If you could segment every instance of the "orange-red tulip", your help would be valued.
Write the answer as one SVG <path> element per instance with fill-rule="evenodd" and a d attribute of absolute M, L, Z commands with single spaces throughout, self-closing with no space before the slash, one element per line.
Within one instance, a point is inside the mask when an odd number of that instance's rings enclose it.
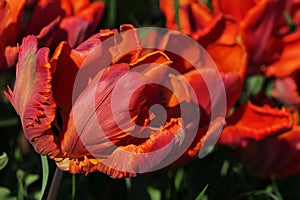
<path fill-rule="evenodd" d="M 198 77 L 196 71 L 192 69 L 181 76 L 172 73 L 162 66 L 179 69 L 183 66 L 170 59 L 167 52 L 160 50 L 139 49 L 120 55 L 117 60 L 112 60 L 112 51 L 121 51 L 125 46 L 134 43 L 138 47 L 139 43 L 137 35 L 130 35 L 108 44 L 103 41 L 117 34 L 117 30 L 103 30 L 73 49 L 65 42 L 60 43 L 51 59 L 49 59 L 49 49 L 44 47 L 39 50 L 37 37 L 31 36 L 26 37 L 19 49 L 19 57 L 16 80 L 13 90 L 9 89 L 6 94 L 20 117 L 26 138 L 31 142 L 37 152 L 46 155 L 55 160 L 59 168 L 74 173 L 85 173 L 100 171 L 115 178 L 128 177 L 166 167 L 173 162 L 180 164 L 196 156 L 206 139 L 212 137 L 224 125 L 224 117 L 216 118 L 210 123 L 211 108 L 215 103 L 211 101 L 204 82 L 200 79 L 189 79 L 191 73 Z M 202 102 L 188 92 L 196 87 L 204 90 L 199 91 L 202 95 Z M 164 87 L 151 83 L 156 81 L 160 81 L 169 83 L 171 90 Z M 210 82 L 215 83 L 217 72 L 208 71 Z M 87 70 L 88 76 L 81 76 L 77 89 L 75 86 L 81 71 Z M 154 105 L 164 108 L 165 112 L 160 114 L 153 110 Z M 189 116 L 184 118 L 179 111 L 183 105 Z M 105 68 L 96 68 L 108 60 L 111 64 Z M 172 96 L 172 91 L 186 95 L 182 98 Z M 129 25 L 122 25 L 121 31 L 134 29 Z M 196 118 L 197 108 L 201 114 L 201 118 Z M 214 101 L 222 101 L 225 99 L 221 96 Z M 134 87 L 144 82 L 148 83 L 136 88 Z M 206 110 L 205 103 L 212 105 Z M 180 81 L 187 76 L 185 84 Z M 95 56 L 101 58 L 96 63 Z M 144 69 L 138 67 L 146 63 Z M 96 48 L 103 43 L 101 50 Z M 92 65 L 90 69 L 86 64 Z M 188 82 L 192 87 L 187 87 Z"/>
<path fill-rule="evenodd" d="M 94 33 L 99 23 L 104 10 L 104 4 L 101 2 L 96 2 L 92 3 L 88 0 L 72 1 L 74 0 L 61 0 L 63 1 L 53 0 L 29 1 L 27 2 L 23 0 L 19 1 L 13 0 L 0 0 L 0 69 L 13 66 L 16 64 L 17 58 L 17 43 L 22 41 L 22 38 L 30 34 L 37 35 L 41 46 L 49 46 L 52 50 L 62 41 L 67 40 L 71 47 L 75 47 Z"/>

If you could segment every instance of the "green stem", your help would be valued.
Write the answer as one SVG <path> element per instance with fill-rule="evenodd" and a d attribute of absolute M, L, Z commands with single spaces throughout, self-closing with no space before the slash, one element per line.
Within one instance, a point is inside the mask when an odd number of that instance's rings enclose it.
<path fill-rule="evenodd" d="M 76 199 L 75 198 L 76 192 L 76 175 L 74 174 L 72 174 L 72 200 Z"/>
<path fill-rule="evenodd" d="M 180 7 L 179 0 L 173 0 L 174 4 L 175 15 L 175 19 L 178 31 L 181 31 L 180 21 L 179 17 L 180 19 L 179 12 Z"/>

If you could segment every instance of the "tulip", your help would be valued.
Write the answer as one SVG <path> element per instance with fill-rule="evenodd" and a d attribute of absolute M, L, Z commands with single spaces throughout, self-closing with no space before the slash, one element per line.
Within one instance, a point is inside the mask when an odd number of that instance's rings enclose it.
<path fill-rule="evenodd" d="M 299 73 L 300 61 L 298 55 L 298 51 L 300 44 L 300 31 L 298 30 L 297 32 L 288 35 L 284 37 L 284 43 L 282 52 L 279 59 L 275 62 L 270 65 L 265 67 L 266 76 L 275 78 L 272 93 L 273 96 L 288 107 L 293 107 L 298 108 L 300 104 L 298 91 L 299 85 Z"/>
<path fill-rule="evenodd" d="M 248 103 L 237 110 L 232 116 L 220 137 L 219 144 L 231 147 L 233 150 L 238 161 L 241 162 L 246 169 L 263 178 L 280 178 L 282 179 L 300 173 L 300 164 L 298 161 L 300 156 L 299 145 L 300 138 L 298 122 L 299 119 L 297 110 L 292 112 L 284 108 L 282 109 L 278 109 L 267 105 L 259 106 Z"/>
<path fill-rule="evenodd" d="M 238 41 L 238 25 L 232 18 L 225 16 L 221 13 L 214 15 L 204 3 L 197 1 L 189 0 L 187 1 L 179 1 L 179 19 L 180 31 L 196 40 L 198 43 L 204 47 L 212 58 L 221 74 L 223 79 L 227 95 L 227 110 L 229 111 L 239 98 L 245 76 L 248 56 L 243 43 Z M 168 1 L 160 0 L 160 6 L 166 17 L 166 27 L 172 29 L 178 29 L 175 18 L 175 12 L 172 0 Z"/>
<path fill-rule="evenodd" d="M 49 46 L 53 50 L 62 40 L 67 40 L 70 46 L 74 48 L 94 33 L 99 23 L 104 10 L 104 4 L 101 2 L 97 2 L 91 3 L 87 0 L 75 1 L 70 0 L 56 1 L 57 0 L 49 1 L 45 0 L 37 1 L 13 1 L 1 0 L 0 21 L 1 28 L 0 29 L 0 69 L 14 66 L 16 64 L 18 51 L 16 46 L 18 42 L 21 42 L 22 38 L 28 35 L 33 34 L 37 36 L 39 40 L 39 45 L 44 46 Z M 28 20 L 24 18 L 30 16 Z M 32 9 L 32 13 L 28 11 Z"/>
<path fill-rule="evenodd" d="M 88 173 L 98 171 L 105 173 L 114 178 L 131 177 L 170 166 L 182 164 L 195 157 L 209 139 L 215 137 L 224 124 L 224 117 L 220 116 L 211 119 L 211 107 L 217 104 L 210 101 L 205 84 L 200 80 L 189 79 L 190 76 L 200 76 L 192 69 L 182 74 L 173 73 L 171 69 L 179 69 L 184 66 L 171 60 L 168 51 L 143 49 L 139 47 L 139 40 L 131 25 L 121 25 L 121 32 L 132 31 L 119 39 L 108 40 L 117 34 L 117 30 L 103 30 L 73 49 L 65 42 L 60 43 L 49 60 L 49 48 L 45 47 L 39 49 L 38 39 L 34 36 L 25 37 L 19 49 L 16 79 L 14 88 L 5 93 L 20 117 L 25 135 L 38 153 L 48 156 L 55 161 L 60 169 L 74 173 Z M 215 83 L 218 72 L 203 68 L 209 75 L 208 80 Z M 138 48 L 115 57 L 113 52 L 118 52 L 130 45 Z M 203 89 L 202 102 L 198 101 L 192 91 L 197 88 Z M 213 101 L 224 101 L 220 93 L 219 98 Z M 204 102 L 211 106 L 206 110 Z M 106 61 L 110 65 L 101 67 Z M 198 110 L 201 114 L 201 118 L 197 117 Z M 217 87 L 214 92 L 218 93 Z"/>

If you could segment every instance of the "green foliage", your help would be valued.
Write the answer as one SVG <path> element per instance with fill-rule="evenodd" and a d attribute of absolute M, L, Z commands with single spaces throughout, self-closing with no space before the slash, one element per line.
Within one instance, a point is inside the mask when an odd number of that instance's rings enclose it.
<path fill-rule="evenodd" d="M 41 190 L 40 195 L 40 199 L 42 199 L 43 195 L 44 195 L 48 180 L 49 172 L 49 168 L 48 163 L 47 156 L 41 156 L 42 168 L 42 172 L 43 178 Z"/>
<path fill-rule="evenodd" d="M 4 187 L 0 187 L 0 199 L 10 200 L 14 200 L 18 199 L 16 197 L 12 197 L 11 194 L 11 193 L 10 189 Z"/>
<path fill-rule="evenodd" d="M 0 157 L 0 172 L 7 164 L 9 159 L 6 153 L 4 152 Z"/>
<path fill-rule="evenodd" d="M 208 198 L 205 194 L 206 191 L 208 187 L 208 185 L 205 186 L 205 187 L 199 194 L 196 198 L 196 200 L 207 200 Z"/>

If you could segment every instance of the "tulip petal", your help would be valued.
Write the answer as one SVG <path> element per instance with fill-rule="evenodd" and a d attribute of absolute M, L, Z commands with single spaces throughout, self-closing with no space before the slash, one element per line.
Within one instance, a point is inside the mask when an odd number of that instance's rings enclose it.
<path fill-rule="evenodd" d="M 289 76 L 295 71 L 300 69 L 300 59 L 299 55 L 300 37 L 300 30 L 296 31 L 298 32 L 289 35 L 284 38 L 283 51 L 282 49 L 279 60 L 273 63 L 266 68 L 266 75 L 269 76 L 273 76 L 281 78 L 282 77 Z"/>
<path fill-rule="evenodd" d="M 28 24 L 25 31 L 24 35 L 28 35 L 32 34 L 34 35 L 38 35 L 40 31 L 41 30 L 53 21 L 58 17 L 60 16 L 62 17 L 66 15 L 58 3 L 54 1 L 42 0 L 40 0 L 42 1 L 38 1 L 38 3 L 31 16 Z M 47 15 L 44 14 L 47 13 Z"/>
<path fill-rule="evenodd" d="M 247 15 L 241 23 L 241 33 L 242 39 L 246 47 L 252 62 L 257 63 L 263 59 L 264 59 L 264 53 L 268 44 L 273 33 L 278 27 L 278 23 L 275 22 L 278 21 L 278 16 L 282 16 L 285 6 L 285 1 L 269 0 L 260 1 L 249 11 Z"/>
<path fill-rule="evenodd" d="M 240 76 L 243 81 L 245 75 L 247 64 L 247 54 L 245 49 L 243 45 L 238 44 L 228 45 L 218 43 L 214 43 L 207 46 L 206 49 L 220 71 L 224 73 L 237 72 Z"/>
<path fill-rule="evenodd" d="M 241 21 L 243 20 L 245 16 L 251 8 L 255 5 L 255 1 L 253 0 L 242 1 L 238 0 L 213 0 L 212 2 L 215 12 L 217 13 L 221 12 L 225 14 L 230 15 L 236 19 L 236 20 Z"/>
<path fill-rule="evenodd" d="M 132 177 L 139 173 L 144 173 L 152 171 L 159 167 L 173 149 L 174 149 L 182 144 L 184 137 L 180 119 L 173 119 L 173 120 L 157 131 L 152 131 L 151 137 L 144 142 L 138 145 L 132 144 L 125 146 L 118 146 L 109 157 L 102 159 L 96 159 L 92 157 L 85 157 L 81 160 L 77 159 L 73 159 L 73 160 L 66 158 L 62 160 L 57 159 L 57 166 L 64 170 L 68 170 L 72 173 L 87 173 L 95 171 L 100 171 L 109 175 L 113 178 L 117 178 Z"/>
<path fill-rule="evenodd" d="M 13 66 L 16 64 L 15 59 L 15 55 L 10 53 L 10 49 L 5 49 L 5 47 L 9 45 L 11 46 L 15 46 L 19 35 L 18 34 L 22 26 L 23 18 L 23 10 L 25 6 L 26 1 L 24 0 L 19 1 L 11 0 L 1 0 L 0 3 L 0 69 L 8 66 L 9 67 Z"/>
<path fill-rule="evenodd" d="M 57 138 L 52 131 L 51 123 L 54 122 L 56 105 L 53 98 L 51 82 L 52 80 L 51 71 L 51 67 L 48 60 L 49 49 L 45 48 L 38 50 L 37 47 L 37 39 L 33 36 L 29 36 L 24 38 L 19 54 L 19 61 L 17 65 L 16 81 L 13 92 L 9 88 L 9 93 L 6 94 L 10 100 L 21 119 L 22 124 L 25 136 L 32 144 L 37 152 L 51 156 L 49 157 L 54 157 L 60 153 L 56 143 Z"/>
<path fill-rule="evenodd" d="M 226 127 L 222 133 L 218 144 L 229 146 L 233 148 L 241 146 L 246 146 L 251 141 L 258 141 L 281 132 L 286 131 L 292 128 L 293 122 L 292 117 L 290 113 L 284 110 L 275 109 L 265 105 L 261 107 L 255 105 L 248 103 L 242 106 L 234 112 L 234 114 L 228 119 L 228 123 Z"/>

